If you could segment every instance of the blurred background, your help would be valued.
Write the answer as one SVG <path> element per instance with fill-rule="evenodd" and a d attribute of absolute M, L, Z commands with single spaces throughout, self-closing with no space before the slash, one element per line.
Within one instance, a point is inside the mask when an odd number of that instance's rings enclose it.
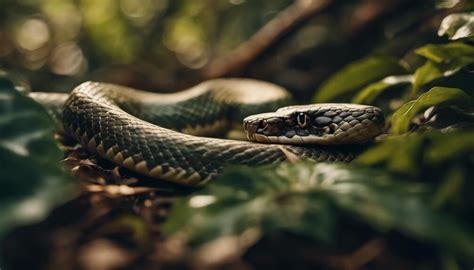
<path fill-rule="evenodd" d="M 434 0 L 356 0 L 346 1 L 276 0 L 272 1 L 256 0 L 100 0 L 0 0 L 0 67 L 17 75 L 19 79 L 28 83 L 35 91 L 70 91 L 73 87 L 86 80 L 106 81 L 148 90 L 166 92 L 182 89 L 209 78 L 234 76 L 249 77 L 271 81 L 289 88 L 301 100 L 305 100 L 312 95 L 320 83 L 330 74 L 349 62 L 369 54 L 388 54 L 401 57 L 408 51 L 432 39 L 444 14 L 435 10 Z M 439 1 L 445 5 L 453 5 L 460 1 Z"/>

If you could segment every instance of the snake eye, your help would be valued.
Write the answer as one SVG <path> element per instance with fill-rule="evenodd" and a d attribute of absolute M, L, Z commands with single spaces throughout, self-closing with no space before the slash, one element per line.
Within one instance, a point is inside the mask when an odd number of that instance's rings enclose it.
<path fill-rule="evenodd" d="M 297 117 L 297 121 L 298 125 L 302 128 L 304 128 L 308 125 L 309 119 L 308 115 L 304 113 L 298 113 Z"/>

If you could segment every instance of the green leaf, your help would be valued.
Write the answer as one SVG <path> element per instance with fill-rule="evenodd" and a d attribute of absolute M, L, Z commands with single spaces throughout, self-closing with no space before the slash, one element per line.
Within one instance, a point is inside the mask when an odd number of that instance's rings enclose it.
<path fill-rule="evenodd" d="M 424 85 L 436 79 L 453 75 L 463 67 L 474 63 L 474 47 L 460 42 L 449 43 L 451 44 L 440 45 L 428 44 L 414 51 L 419 55 L 429 59 L 426 63 L 416 70 L 413 79 L 413 93 L 416 93 Z"/>
<path fill-rule="evenodd" d="M 231 170 L 226 174 L 215 184 L 210 185 L 206 188 L 190 197 L 176 202 L 172 213 L 165 226 L 164 232 L 169 235 L 177 232 L 184 228 L 192 243 L 202 243 L 223 235 L 240 234 L 252 230 L 269 232 L 281 228 L 286 228 L 293 231 L 302 231 L 311 236 L 324 242 L 330 241 L 334 236 L 335 224 L 328 205 L 328 201 L 323 198 L 324 195 L 307 197 L 302 193 L 311 183 L 303 181 L 292 184 L 286 177 L 277 175 L 271 170 L 256 171 L 249 168 L 240 168 L 242 169 Z M 310 176 L 308 170 L 299 171 L 299 175 Z M 311 219 L 312 215 L 318 215 L 320 219 Z"/>
<path fill-rule="evenodd" d="M 313 97 L 314 102 L 325 102 L 332 101 L 340 97 L 390 75 L 404 74 L 406 71 L 395 59 L 387 57 L 371 57 L 359 60 L 348 65 L 324 82 L 317 92 L 314 98 Z"/>
<path fill-rule="evenodd" d="M 463 13 L 451 14 L 444 18 L 442 22 L 438 31 L 438 35 L 441 36 L 447 35 L 450 40 L 456 40 L 468 38 L 472 38 L 474 35 L 474 12 L 469 13 Z"/>
<path fill-rule="evenodd" d="M 14 85 L 2 75 L 0 81 L 0 207 L 0 238 L 14 226 L 26 224 L 38 221 L 45 217 L 53 207 L 71 197 L 74 186 L 70 178 L 64 172 L 60 164 L 62 153 L 53 139 L 53 124 L 44 109 L 32 100 L 16 91 Z"/>
<path fill-rule="evenodd" d="M 434 208 L 439 208 L 455 198 L 460 194 L 460 190 L 463 188 L 464 181 L 465 183 L 466 178 L 460 168 L 455 166 L 455 167 L 449 169 L 444 181 L 442 182 L 437 191 L 434 195 L 432 200 L 432 204 Z"/>
<path fill-rule="evenodd" d="M 461 2 L 460 0 L 437 0 L 436 3 L 436 8 L 439 9 L 447 9 L 452 8 L 457 5 L 457 4 Z"/>
<path fill-rule="evenodd" d="M 378 166 L 383 165 L 383 167 L 389 171 L 406 174 L 414 176 L 418 174 L 420 168 L 419 163 L 422 147 L 423 137 L 414 135 L 412 136 L 398 136 L 394 137 L 392 136 L 387 138 L 382 142 L 371 148 L 356 158 L 355 162 L 368 166 Z"/>
<path fill-rule="evenodd" d="M 464 132 L 448 133 L 449 134 L 439 133 L 431 134 L 431 139 L 433 142 L 432 146 L 427 150 L 426 155 L 426 161 L 430 163 L 437 164 L 443 161 L 456 158 L 468 157 L 469 155 L 473 155 L 474 151 L 474 131 L 462 131 Z"/>
<path fill-rule="evenodd" d="M 391 118 L 392 124 L 390 132 L 393 134 L 402 134 L 408 131 L 412 120 L 419 112 L 432 106 L 448 106 L 452 105 L 465 106 L 469 106 L 473 104 L 473 99 L 463 91 L 457 88 L 435 87 L 423 94 L 417 99 L 406 103 L 395 112 Z"/>
<path fill-rule="evenodd" d="M 474 62 L 474 46 L 469 45 L 459 42 L 455 42 L 442 45 L 428 44 L 415 50 L 415 53 L 428 59 L 436 63 L 453 64 L 451 65 L 461 66 L 470 64 Z"/>
<path fill-rule="evenodd" d="M 242 167 L 229 170 L 219 179 L 198 192 L 177 201 L 164 228 L 165 235 L 174 235 L 182 237 L 195 246 L 222 236 L 240 236 L 249 231 L 257 232 L 260 237 L 264 234 L 281 229 L 311 238 L 322 243 L 334 244 L 338 226 L 343 226 L 341 216 L 348 216 L 370 226 L 381 232 L 396 230 L 420 239 L 439 244 L 441 248 L 445 248 L 471 258 L 474 254 L 473 232 L 456 219 L 443 213 L 433 210 L 427 197 L 430 190 L 428 186 L 394 180 L 388 174 L 372 169 L 353 167 L 341 164 L 311 163 L 270 165 L 259 169 Z"/>
<path fill-rule="evenodd" d="M 372 104 L 379 95 L 385 91 L 397 86 L 410 84 L 413 77 L 410 75 L 403 75 L 399 76 L 391 76 L 387 77 L 380 81 L 371 84 L 366 87 L 360 91 L 358 93 L 352 100 L 352 103 L 365 104 Z"/>
<path fill-rule="evenodd" d="M 354 163 L 372 167 L 377 166 L 395 173 L 415 176 L 424 170 L 432 170 L 426 168 L 432 168 L 438 166 L 442 163 L 447 163 L 451 162 L 457 165 L 459 160 L 473 158 L 472 154 L 474 151 L 474 131 L 461 131 L 446 133 L 431 130 L 423 133 L 413 133 L 401 135 L 393 135 L 389 136 L 357 157 Z"/>
<path fill-rule="evenodd" d="M 451 74 L 449 73 L 444 73 L 443 68 L 439 65 L 434 62 L 428 60 L 427 62 L 416 70 L 413 77 L 413 93 L 411 94 L 416 94 L 422 86 L 436 79 L 441 78 L 445 76 L 449 76 Z M 451 73 L 453 74 L 459 70 L 455 70 Z"/>

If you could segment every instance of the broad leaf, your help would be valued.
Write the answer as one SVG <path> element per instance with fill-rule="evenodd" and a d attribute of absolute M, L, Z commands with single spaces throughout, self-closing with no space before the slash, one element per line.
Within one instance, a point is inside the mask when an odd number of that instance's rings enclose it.
<path fill-rule="evenodd" d="M 457 4 L 461 2 L 461 0 L 437 0 L 436 3 L 436 8 L 439 9 L 447 9 L 452 8 L 457 5 Z"/>
<path fill-rule="evenodd" d="M 442 45 L 428 44 L 415 50 L 415 53 L 428 59 L 436 63 L 442 63 L 456 65 L 461 66 L 470 64 L 474 62 L 474 47 L 460 42 L 455 42 Z"/>
<path fill-rule="evenodd" d="M 438 131 L 432 131 L 423 133 L 413 133 L 397 136 L 389 136 L 385 139 L 358 156 L 355 162 L 366 166 L 379 166 L 396 173 L 416 175 L 427 167 L 431 167 L 436 166 L 443 162 L 447 162 L 456 161 L 474 152 L 474 131 L 467 131 L 446 133 L 442 133 Z"/>
<path fill-rule="evenodd" d="M 325 102 L 332 101 L 355 90 L 357 90 L 371 83 L 390 75 L 402 74 L 406 73 L 405 69 L 394 59 L 387 57 L 369 57 L 352 63 L 348 65 L 324 82 L 317 92 L 313 100 L 316 102 Z"/>
<path fill-rule="evenodd" d="M 419 161 L 422 150 L 422 145 L 423 137 L 414 135 L 412 136 L 402 136 L 390 137 L 379 143 L 362 154 L 357 158 L 355 162 L 368 166 L 378 166 L 383 167 L 389 171 L 411 175 L 413 176 L 418 174 L 420 167 Z"/>
<path fill-rule="evenodd" d="M 424 85 L 436 79 L 453 75 L 463 67 L 474 63 L 474 47 L 460 42 L 457 42 L 444 45 L 440 45 L 428 44 L 414 51 L 419 55 L 429 59 L 426 63 L 415 71 L 413 82 L 413 91 L 415 93 Z"/>
<path fill-rule="evenodd" d="M 341 215 L 347 215 L 382 232 L 389 230 L 397 230 L 406 234 L 435 243 L 441 244 L 445 248 L 469 257 L 474 255 L 473 232 L 454 218 L 431 209 L 429 202 L 425 200 L 429 194 L 428 186 L 396 181 L 388 175 L 377 170 L 352 167 L 346 165 L 328 164 L 300 163 L 296 164 L 285 164 L 263 167 L 258 169 L 241 167 L 230 170 L 219 179 L 200 191 L 186 198 L 181 199 L 176 203 L 164 229 L 165 235 L 175 235 L 186 238 L 191 244 L 198 245 L 221 236 L 232 235 L 238 236 L 250 231 L 257 232 L 261 235 L 281 229 L 309 237 L 321 243 L 331 244 L 336 235 L 335 227 L 341 226 Z"/>
<path fill-rule="evenodd" d="M 412 75 L 402 75 L 400 76 L 391 76 L 387 77 L 380 81 L 371 84 L 366 87 L 360 91 L 358 93 L 352 100 L 353 103 L 364 104 L 373 104 L 375 100 L 379 95 L 385 91 L 397 86 L 410 84 L 412 80 Z"/>
<path fill-rule="evenodd" d="M 443 19 L 443 20 L 438 31 L 438 35 L 441 36 L 447 35 L 450 40 L 455 40 L 468 38 L 472 38 L 474 35 L 474 13 L 460 13 L 456 14 L 452 14 Z"/>
<path fill-rule="evenodd" d="M 419 112 L 432 106 L 445 106 L 456 105 L 464 107 L 465 106 L 472 106 L 473 102 L 472 97 L 468 95 L 463 91 L 456 88 L 435 87 L 423 94 L 417 99 L 406 103 L 394 113 L 391 119 L 392 123 L 391 132 L 393 134 L 402 134 L 408 131 L 412 120 Z"/>
<path fill-rule="evenodd" d="M 60 164 L 62 153 L 53 139 L 53 124 L 46 112 L 43 108 L 32 100 L 15 90 L 14 85 L 2 75 L 0 79 L 0 207 L 0 237 L 14 226 L 38 221 L 47 215 L 53 207 L 67 199 L 72 195 L 73 187 L 72 181 L 63 171 Z"/>
<path fill-rule="evenodd" d="M 458 131 L 446 133 L 433 130 L 422 132 L 418 132 L 399 136 L 389 136 L 365 152 L 356 159 L 355 163 L 396 173 L 401 178 L 416 178 L 428 184 L 436 189 L 431 200 L 431 205 L 439 209 L 443 208 L 464 217 L 470 217 L 474 212 L 474 206 L 471 202 L 471 194 L 474 186 L 470 180 L 472 176 L 472 167 L 474 163 L 474 131 Z"/>
<path fill-rule="evenodd" d="M 467 158 L 465 159 L 474 158 L 474 131 L 462 131 L 464 132 L 448 133 L 436 133 L 430 134 L 430 138 L 433 142 L 429 149 L 427 150 L 425 158 L 427 163 L 436 164 L 447 160 L 451 160 L 457 158 Z"/>
<path fill-rule="evenodd" d="M 445 73 L 440 65 L 434 62 L 428 60 L 427 62 L 416 70 L 413 77 L 413 89 L 412 94 L 416 94 L 423 85 L 428 83 L 436 79 L 441 78 L 445 76 L 449 76 L 459 70 L 457 68 L 451 72 Z"/>

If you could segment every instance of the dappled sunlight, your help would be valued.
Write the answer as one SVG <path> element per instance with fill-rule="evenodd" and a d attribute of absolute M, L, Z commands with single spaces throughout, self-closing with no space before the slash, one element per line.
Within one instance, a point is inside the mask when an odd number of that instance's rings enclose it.
<path fill-rule="evenodd" d="M 197 195 L 199 196 L 194 196 L 190 199 L 189 203 L 190 207 L 197 208 L 203 207 L 211 204 L 215 202 L 216 200 L 217 199 L 213 196 L 205 195 Z"/>

